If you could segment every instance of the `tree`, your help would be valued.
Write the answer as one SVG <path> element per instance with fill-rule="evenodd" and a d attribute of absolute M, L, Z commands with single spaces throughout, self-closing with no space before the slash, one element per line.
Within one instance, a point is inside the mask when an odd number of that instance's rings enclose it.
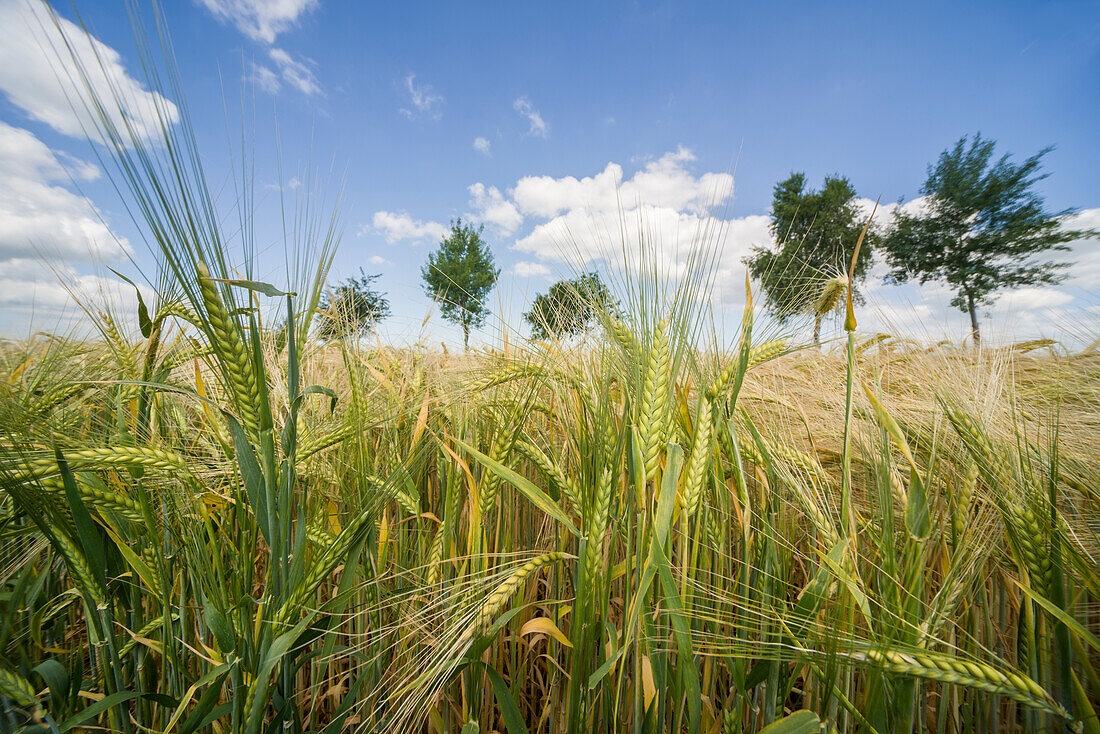
<path fill-rule="evenodd" d="M 365 275 L 361 269 L 359 278 L 349 277 L 333 291 L 327 294 L 317 315 L 317 336 L 323 339 L 338 339 L 353 335 L 358 336 L 370 333 L 379 322 L 390 315 L 389 304 L 384 294 L 373 289 L 371 284 L 381 275 Z"/>
<path fill-rule="evenodd" d="M 981 345 L 977 309 L 992 302 L 994 293 L 1000 289 L 1060 282 L 1065 264 L 1029 260 L 1037 254 L 1069 250 L 1062 244 L 1091 234 L 1062 229 L 1059 218 L 1073 212 L 1046 213 L 1043 200 L 1031 187 L 1049 174 L 1040 174 L 1041 160 L 1052 148 L 1045 148 L 1019 165 L 1011 162 L 1007 153 L 991 165 L 995 142 L 976 135 L 969 145 L 967 135 L 959 139 L 952 148 L 942 152 L 935 166 L 929 166 L 927 179 L 922 188 L 919 213 L 914 214 L 899 208 L 883 243 L 893 282 L 943 280 L 955 291 L 951 305 L 969 314 L 974 345 Z"/>
<path fill-rule="evenodd" d="M 600 278 L 597 272 L 593 271 L 571 280 L 562 280 L 554 284 L 547 293 L 537 295 L 530 310 L 523 316 L 531 326 L 533 339 L 570 336 L 586 330 L 601 308 L 613 307 L 613 298 L 609 290 Z"/>
<path fill-rule="evenodd" d="M 794 173 L 774 187 L 770 229 L 776 244 L 775 248 L 757 248 L 745 260 L 753 277 L 760 281 L 770 309 L 783 321 L 813 309 L 828 281 L 848 272 L 855 245 L 863 228 L 854 201 L 857 194 L 846 177 L 826 176 L 821 191 L 807 190 L 804 173 Z M 854 279 L 862 282 L 871 264 L 874 235 L 869 230 L 854 269 Z M 821 319 L 827 314 L 816 312 L 815 317 L 814 342 L 819 344 Z"/>
<path fill-rule="evenodd" d="M 470 328 L 482 326 L 489 312 L 485 305 L 485 299 L 496 283 L 500 270 L 495 267 L 493 255 L 489 247 L 481 238 L 483 227 L 475 229 L 458 219 L 452 222 L 450 235 L 443 239 L 438 249 L 429 255 L 428 261 L 422 269 L 422 276 L 427 294 L 439 303 L 443 317 L 461 326 L 464 334 L 464 345 L 467 350 Z"/>

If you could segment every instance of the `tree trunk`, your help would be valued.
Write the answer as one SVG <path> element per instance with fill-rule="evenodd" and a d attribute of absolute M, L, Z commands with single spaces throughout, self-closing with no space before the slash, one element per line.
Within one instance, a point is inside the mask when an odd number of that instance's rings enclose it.
<path fill-rule="evenodd" d="M 975 301 L 973 295 L 967 293 L 968 310 L 970 317 L 972 332 L 971 336 L 975 347 L 980 347 L 981 341 L 979 326 L 977 317 Z"/>
<path fill-rule="evenodd" d="M 469 332 L 469 324 L 463 322 L 464 340 L 464 351 L 468 352 Z"/>
<path fill-rule="evenodd" d="M 820 335 L 822 319 L 819 315 L 815 319 L 813 335 L 813 339 L 815 346 L 820 347 Z"/>

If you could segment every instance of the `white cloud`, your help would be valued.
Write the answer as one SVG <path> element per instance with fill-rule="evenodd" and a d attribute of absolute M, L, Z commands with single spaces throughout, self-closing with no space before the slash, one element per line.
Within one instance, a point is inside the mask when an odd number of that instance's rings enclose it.
<path fill-rule="evenodd" d="M 523 218 L 514 203 L 506 199 L 498 189 L 492 186 L 488 187 L 481 183 L 475 183 L 467 188 L 472 198 L 469 204 L 476 210 L 470 217 L 479 222 L 491 224 L 497 227 L 502 235 L 509 236 L 514 233 L 523 222 Z"/>
<path fill-rule="evenodd" d="M 97 211 L 90 201 L 55 183 L 70 181 L 70 174 L 77 179 L 90 180 L 99 176 L 98 168 L 81 161 L 73 161 L 66 167 L 54 152 L 28 131 L 0 122 L 0 262 L 18 258 L 33 258 L 37 252 L 59 262 L 117 259 L 128 251 L 127 242 L 117 240 L 101 220 Z"/>
<path fill-rule="evenodd" d="M 5 264 L 0 280 L 0 306 L 15 309 L 33 309 L 54 313 L 72 309 L 76 305 L 73 296 L 88 303 L 101 304 L 105 301 L 114 307 L 120 304 L 133 305 L 125 313 L 135 313 L 137 303 L 133 287 L 117 279 L 93 274 L 79 274 L 69 265 L 51 263 L 49 267 L 37 260 L 13 260 Z M 140 285 L 143 298 L 148 303 L 155 303 L 155 293 L 146 286 Z"/>
<path fill-rule="evenodd" d="M 927 197 L 920 196 L 900 205 L 896 202 L 879 202 L 876 210 L 876 201 L 863 197 L 857 197 L 852 201 L 859 216 L 865 218 L 874 212 L 873 227 L 883 231 L 892 223 L 894 215 L 899 210 L 910 216 L 921 216 L 929 213 Z"/>
<path fill-rule="evenodd" d="M 73 181 L 90 181 L 99 177 L 100 171 L 93 165 L 52 151 L 29 131 L 0 122 L 0 332 L 29 329 L 32 320 L 42 326 L 45 319 L 54 320 L 64 311 L 75 312 L 72 297 L 60 278 L 79 296 L 101 303 L 108 293 L 112 303 L 130 304 L 126 313 L 132 313 L 132 289 L 111 278 L 76 273 L 75 264 L 118 261 L 129 252 L 128 243 L 112 234 L 91 202 L 59 184 Z"/>
<path fill-rule="evenodd" d="M 732 191 L 733 177 L 724 173 L 706 173 L 696 178 L 685 166 L 696 159 L 688 149 L 681 147 L 675 152 L 671 152 L 648 164 L 631 178 L 624 182 L 622 165 L 609 162 L 603 171 L 593 176 L 580 179 L 570 176 L 555 178 L 547 176 L 524 177 L 517 182 L 513 196 L 522 213 L 548 218 L 570 210 L 585 209 L 597 212 L 615 212 L 644 205 L 701 213 L 713 205 L 721 204 Z"/>
<path fill-rule="evenodd" d="M 260 64 L 252 63 L 252 74 L 245 80 L 251 82 L 267 93 L 274 94 L 278 92 L 281 86 L 278 74 L 271 69 Z"/>
<path fill-rule="evenodd" d="M 543 119 L 539 111 L 534 108 L 526 96 L 522 96 L 514 100 L 513 106 L 516 111 L 528 119 L 530 124 L 528 135 L 540 137 L 546 139 L 549 126 Z"/>
<path fill-rule="evenodd" d="M 438 120 L 442 115 L 441 109 L 444 99 L 441 95 L 437 94 L 432 86 L 426 84 L 416 85 L 415 80 L 415 74 L 408 74 L 403 81 L 404 87 L 408 94 L 412 109 L 406 108 L 399 108 L 402 114 L 411 119 L 421 115 L 429 116 Z"/>
<path fill-rule="evenodd" d="M 380 255 L 374 255 L 368 258 L 368 262 L 373 265 L 384 265 L 390 262 Z"/>
<path fill-rule="evenodd" d="M 491 155 L 491 143 L 486 137 L 476 137 L 473 143 L 473 148 L 477 151 L 486 155 Z"/>
<path fill-rule="evenodd" d="M 1068 253 L 1060 253 L 1051 259 L 1063 262 L 1073 262 L 1072 266 L 1065 271 L 1067 278 L 1065 282 L 1066 286 L 1090 290 L 1100 290 L 1100 238 L 1075 240 L 1066 244 L 1072 250 Z M 1066 229 L 1100 231 L 1100 207 L 1080 211 L 1066 218 L 1063 225 Z"/>
<path fill-rule="evenodd" d="M 70 136 L 83 137 L 95 130 L 94 118 L 80 100 L 88 95 L 78 69 L 83 69 L 95 97 L 109 103 L 117 97 L 123 110 L 110 109 L 108 113 L 116 127 L 123 129 L 128 122 L 137 136 L 147 141 L 160 138 L 160 119 L 174 124 L 178 119 L 178 111 L 175 105 L 156 92 L 147 91 L 141 83 L 128 74 L 117 51 L 95 39 L 87 36 L 79 26 L 63 18 L 52 18 L 49 11 L 38 0 L 0 0 L 0 23 L 4 36 L 0 49 L 0 87 L 12 103 L 22 109 L 29 117 L 47 124 L 59 132 Z M 72 50 L 66 49 L 66 39 Z"/>
<path fill-rule="evenodd" d="M 539 263 L 523 261 L 518 261 L 513 268 L 513 273 L 520 277 L 536 277 L 534 276 L 548 277 L 551 271 L 546 265 Z"/>
<path fill-rule="evenodd" d="M 282 81 L 306 95 L 313 95 L 321 92 L 321 88 L 312 68 L 313 62 L 308 59 L 304 61 L 297 60 L 284 50 L 279 48 L 271 48 L 268 55 L 278 68 Z M 265 67 L 261 67 L 266 74 L 259 81 L 261 88 L 272 93 L 278 91 L 279 85 L 278 80 L 273 79 L 274 73 Z"/>
<path fill-rule="evenodd" d="M 544 221 L 515 243 L 514 249 L 534 255 L 539 261 L 565 261 L 575 268 L 599 260 L 635 271 L 652 267 L 674 281 L 686 275 L 700 255 L 708 259 L 714 275 L 712 288 L 705 296 L 717 302 L 731 303 L 743 297 L 743 258 L 753 247 L 770 243 L 769 217 L 762 215 L 723 219 L 721 209 L 732 193 L 733 177 L 725 173 L 694 173 L 689 166 L 696 158 L 684 147 L 650 161 L 630 177 L 624 177 L 622 165 L 610 162 L 601 172 L 586 178 L 535 176 L 522 178 L 511 192 L 520 212 Z"/>
<path fill-rule="evenodd" d="M 1049 309 L 1067 305 L 1074 300 L 1074 296 L 1057 289 L 1048 287 L 1025 287 L 1012 290 L 1003 291 L 997 298 L 995 308 L 1013 311 Z"/>
<path fill-rule="evenodd" d="M 198 0 L 221 21 L 231 23 L 241 32 L 251 39 L 269 44 L 273 43 L 278 35 L 293 27 L 303 14 L 319 6 L 318 0 Z"/>
<path fill-rule="evenodd" d="M 360 227 L 359 235 L 372 231 L 381 234 L 389 242 L 408 241 L 441 240 L 449 232 L 449 228 L 437 222 L 416 220 L 404 212 L 397 212 L 379 211 L 374 213 L 371 227 Z"/>

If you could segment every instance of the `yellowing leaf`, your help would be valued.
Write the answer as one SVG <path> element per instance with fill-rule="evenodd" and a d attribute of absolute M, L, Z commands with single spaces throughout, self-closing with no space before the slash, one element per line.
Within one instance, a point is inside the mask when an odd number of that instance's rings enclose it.
<path fill-rule="evenodd" d="M 520 633 L 521 637 L 531 634 L 545 634 L 550 636 L 565 646 L 571 648 L 574 646 L 552 620 L 546 617 L 537 617 L 530 620 L 522 626 Z"/>
<path fill-rule="evenodd" d="M 329 500 L 327 509 L 328 511 L 328 522 L 330 530 L 334 535 L 339 535 L 342 529 L 339 519 L 339 508 L 333 501 Z"/>
<path fill-rule="evenodd" d="M 648 656 L 642 657 L 641 666 L 644 701 L 644 706 L 647 711 L 656 696 L 656 690 L 653 676 L 652 665 Z"/>
<path fill-rule="evenodd" d="M 415 448 L 423 434 L 427 423 L 428 414 L 428 410 L 430 402 L 430 393 L 427 393 L 419 411 L 417 420 L 412 435 L 411 448 Z"/>

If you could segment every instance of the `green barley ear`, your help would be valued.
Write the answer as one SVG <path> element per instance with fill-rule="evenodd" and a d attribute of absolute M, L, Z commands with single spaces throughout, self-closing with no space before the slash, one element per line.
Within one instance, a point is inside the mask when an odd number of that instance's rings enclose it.
<path fill-rule="evenodd" d="M 248 351 L 238 332 L 237 325 L 226 309 L 222 297 L 204 261 L 198 259 L 196 266 L 200 291 L 209 326 L 210 343 L 217 355 L 226 363 L 237 408 L 241 415 L 242 423 L 251 436 L 258 436 L 260 423 L 256 405 L 259 398 L 254 367 Z"/>
<path fill-rule="evenodd" d="M 460 639 L 465 640 L 472 640 L 491 624 L 493 618 L 497 615 L 504 605 L 520 587 L 526 578 L 536 572 L 539 568 L 575 556 L 562 552 L 549 552 L 535 557 L 516 570 L 497 586 L 483 604 L 472 622 Z"/>
<path fill-rule="evenodd" d="M 714 429 L 713 424 L 714 416 L 713 403 L 709 400 L 704 399 L 697 416 L 694 443 L 686 474 L 682 498 L 684 510 L 690 518 L 694 516 L 698 509 L 705 488 L 713 453 L 714 439 Z"/>
<path fill-rule="evenodd" d="M 639 420 L 639 427 L 643 444 L 646 476 L 654 476 L 660 461 L 660 452 L 665 442 L 670 411 L 670 405 L 668 393 L 670 363 L 669 344 L 667 328 L 668 323 L 667 318 L 661 320 L 655 329 L 647 358 Z"/>
<path fill-rule="evenodd" d="M 607 321 L 608 331 L 614 340 L 632 361 L 636 361 L 639 350 L 639 346 L 634 335 L 624 323 L 613 315 L 609 315 Z"/>
<path fill-rule="evenodd" d="M 575 512 L 579 512 L 581 507 L 580 494 L 572 478 L 560 469 L 544 452 L 530 441 L 521 440 L 517 442 L 515 447 L 518 452 L 534 464 L 544 475 L 557 491 L 559 498 L 564 499 L 567 507 Z"/>
<path fill-rule="evenodd" d="M 441 523 L 435 533 L 432 540 L 429 552 L 428 566 L 425 581 L 428 587 L 434 587 L 438 584 L 441 577 L 442 565 L 444 562 L 445 540 L 445 526 Z"/>
<path fill-rule="evenodd" d="M 604 550 L 604 543 L 609 523 L 610 511 L 614 478 L 612 470 L 608 468 L 601 473 L 598 483 L 595 488 L 594 499 L 585 529 L 588 541 L 586 546 L 585 559 L 585 571 L 590 583 L 596 583 L 600 577 L 599 571 L 602 563 Z"/>
<path fill-rule="evenodd" d="M 957 482 L 954 500 L 954 530 L 956 538 L 961 538 L 965 533 L 980 472 L 977 462 L 970 460 L 967 465 L 966 474 Z"/>
<path fill-rule="evenodd" d="M 968 661 L 942 654 L 922 651 L 910 653 L 891 651 L 869 650 L 863 653 L 854 653 L 853 657 L 871 662 L 890 672 L 967 687 L 1010 698 L 1033 708 L 1054 714 L 1068 720 L 1069 716 L 1062 706 L 1053 700 L 1047 691 L 1030 678 L 1014 671 L 1002 671 L 985 663 Z"/>
<path fill-rule="evenodd" d="M 784 353 L 787 348 L 787 339 L 783 338 L 772 340 L 753 347 L 749 354 L 749 368 L 770 360 Z"/>

